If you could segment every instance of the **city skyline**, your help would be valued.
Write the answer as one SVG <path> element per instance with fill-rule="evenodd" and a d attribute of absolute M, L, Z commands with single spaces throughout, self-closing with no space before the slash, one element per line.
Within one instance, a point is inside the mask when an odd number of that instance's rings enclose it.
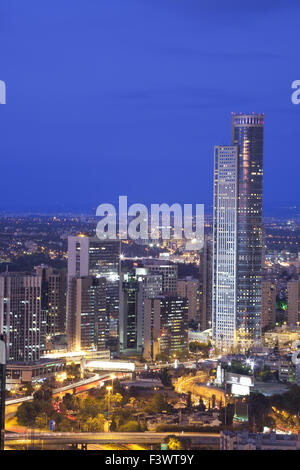
<path fill-rule="evenodd" d="M 0 5 L 0 42 L 2 46 L 0 73 L 0 146 L 1 164 L 0 239 L 0 455 L 2 450 L 95 450 L 102 464 L 124 464 L 131 468 L 151 464 L 200 464 L 203 450 L 300 450 L 300 234 L 299 149 L 300 83 L 298 53 L 300 18 L 300 0 L 227 0 L 50 0 L 1 0 Z"/>

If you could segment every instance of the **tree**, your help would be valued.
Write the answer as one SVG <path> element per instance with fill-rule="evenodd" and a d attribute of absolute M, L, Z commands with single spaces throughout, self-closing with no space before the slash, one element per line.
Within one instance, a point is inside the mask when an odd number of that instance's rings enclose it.
<path fill-rule="evenodd" d="M 290 389 L 286 393 L 282 395 L 283 403 L 283 408 L 285 409 L 289 412 L 293 414 L 296 414 L 300 412 L 300 387 L 296 385 L 292 385 Z"/>
<path fill-rule="evenodd" d="M 115 393 L 117 394 L 112 395 L 111 399 L 112 403 L 119 404 L 123 401 L 123 396 L 119 393 Z"/>
<path fill-rule="evenodd" d="M 96 417 L 92 418 L 90 416 L 82 426 L 82 430 L 88 432 L 103 432 L 104 428 L 105 419 L 104 415 L 99 413 Z"/>
<path fill-rule="evenodd" d="M 266 421 L 271 408 L 269 398 L 262 394 L 256 393 L 251 393 L 248 399 L 248 403 L 249 423 L 250 427 L 258 432 L 263 430 L 264 425 L 266 425 Z"/>
<path fill-rule="evenodd" d="M 199 402 L 198 406 L 198 410 L 201 412 L 204 411 L 202 412 L 206 411 L 206 407 L 202 398 L 201 396 Z"/>
<path fill-rule="evenodd" d="M 40 389 L 35 392 L 34 393 L 33 395 L 34 401 L 46 401 L 51 402 L 52 398 L 52 391 L 48 383 L 46 381 L 41 387 Z"/>
<path fill-rule="evenodd" d="M 163 411 L 167 411 L 171 408 L 167 400 L 167 394 L 158 393 L 154 395 L 153 395 L 146 405 L 146 410 L 151 413 L 151 412 L 156 413 L 160 413 Z"/>
<path fill-rule="evenodd" d="M 29 427 L 33 427 L 35 423 L 35 420 L 38 415 L 39 410 L 35 402 L 24 402 L 18 407 L 16 415 L 18 422 L 21 425 Z"/>
<path fill-rule="evenodd" d="M 79 398 L 76 395 L 68 393 L 66 394 L 65 394 L 62 400 L 61 408 L 65 410 L 79 411 L 80 402 Z"/>
<path fill-rule="evenodd" d="M 226 369 L 224 370 L 229 370 L 234 373 L 240 374 L 251 375 L 253 374 L 251 367 L 244 363 L 240 361 L 236 360 L 233 360 L 232 359 L 230 367 L 228 364 L 222 364 L 222 368 Z"/>
<path fill-rule="evenodd" d="M 163 385 L 167 387 L 168 387 L 172 386 L 172 382 L 171 378 L 170 373 L 167 368 L 163 368 L 160 373 L 160 379 Z"/>
<path fill-rule="evenodd" d="M 73 362 L 72 363 L 66 366 L 67 379 L 73 381 L 77 381 L 79 380 L 81 376 L 80 365 Z"/>
<path fill-rule="evenodd" d="M 132 397 L 131 397 L 129 401 L 130 401 L 130 405 L 133 407 L 134 407 L 136 402 L 136 398 Z"/>
<path fill-rule="evenodd" d="M 220 419 L 223 425 L 232 425 L 233 421 L 234 413 L 235 410 L 233 409 L 235 408 L 233 404 L 230 403 L 225 406 L 227 407 L 222 408 L 220 412 Z M 226 420 L 225 417 L 225 412 L 226 414 Z"/>
<path fill-rule="evenodd" d="M 140 431 L 140 426 L 138 422 L 136 421 L 128 421 L 128 422 L 120 426 L 118 430 L 121 432 L 136 432 Z"/>
<path fill-rule="evenodd" d="M 189 391 L 187 395 L 187 397 L 186 404 L 188 409 L 191 410 L 192 408 L 192 403 L 191 392 Z"/>
<path fill-rule="evenodd" d="M 156 356 L 155 360 L 159 362 L 168 362 L 169 360 L 169 356 L 165 353 L 160 353 Z"/>
<path fill-rule="evenodd" d="M 171 450 L 183 450 L 183 447 L 181 442 L 180 439 L 174 436 L 175 437 L 170 437 L 168 443 L 168 448 Z"/>
<path fill-rule="evenodd" d="M 35 426 L 40 429 L 43 429 L 48 427 L 49 420 L 46 414 L 44 414 L 36 417 L 35 422 Z"/>
<path fill-rule="evenodd" d="M 193 341 L 189 343 L 189 348 L 190 352 L 197 353 L 204 357 L 208 357 L 210 349 L 210 344 L 202 343 L 197 341 Z"/>
<path fill-rule="evenodd" d="M 25 396 L 31 396 L 33 394 L 34 390 L 34 389 L 31 383 L 29 382 L 24 385 L 22 389 L 25 394 Z"/>
<path fill-rule="evenodd" d="M 87 417 L 95 418 L 103 409 L 103 407 L 99 401 L 95 399 L 89 397 L 80 402 L 80 415 L 82 418 Z"/>

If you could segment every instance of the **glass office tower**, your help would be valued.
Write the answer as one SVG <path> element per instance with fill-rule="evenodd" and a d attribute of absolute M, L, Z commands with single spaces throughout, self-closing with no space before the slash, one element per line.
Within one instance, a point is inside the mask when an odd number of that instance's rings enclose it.
<path fill-rule="evenodd" d="M 41 307 L 41 285 L 42 281 L 41 277 L 20 272 L 5 272 L 0 274 L 0 327 L 6 336 L 7 344 L 7 356 L 8 360 L 22 362 L 31 362 L 38 361 L 42 352 L 45 348 L 46 333 L 45 328 L 45 319 Z"/>
<path fill-rule="evenodd" d="M 238 177 L 238 146 L 215 146 L 214 169 L 214 209 L 213 232 L 213 307 L 212 326 L 214 339 L 218 348 L 228 350 L 235 347 L 236 315 L 236 281 L 237 231 Z"/>
<path fill-rule="evenodd" d="M 261 292 L 262 270 L 262 203 L 263 181 L 263 149 L 264 127 L 264 115 L 260 114 L 254 115 L 232 115 L 232 145 L 237 145 L 239 150 L 238 173 L 238 217 L 237 254 L 237 280 L 236 317 L 237 339 L 243 350 L 247 349 L 251 344 L 260 342 L 261 336 Z"/>
<path fill-rule="evenodd" d="M 263 177 L 263 147 L 264 115 L 232 115 L 232 137 L 231 146 L 223 146 L 215 147 L 214 179 L 214 219 L 213 280 L 213 336 L 217 346 L 227 350 L 233 347 L 237 347 L 242 351 L 247 350 L 251 345 L 259 343 L 261 338 L 261 292 L 262 270 L 262 199 Z"/>
<path fill-rule="evenodd" d="M 72 288 L 72 278 L 76 277 L 89 276 L 106 279 L 106 313 L 107 317 L 106 328 L 107 347 L 114 352 L 118 349 L 119 309 L 119 290 L 120 268 L 120 258 L 121 242 L 118 240 L 101 240 L 96 237 L 89 237 L 80 235 L 78 236 L 72 236 L 68 237 L 68 298 L 67 321 L 67 331 L 71 329 L 73 320 L 71 310 L 69 306 L 72 302 L 73 293 Z"/>
<path fill-rule="evenodd" d="M 139 282 L 135 275 L 128 273 L 122 275 L 122 279 L 120 297 L 120 351 L 122 352 L 128 350 L 140 352 L 142 351 L 142 344 L 138 344 L 138 334 L 139 330 L 142 330 L 143 320 L 143 299 L 142 292 L 143 286 L 141 282 Z"/>

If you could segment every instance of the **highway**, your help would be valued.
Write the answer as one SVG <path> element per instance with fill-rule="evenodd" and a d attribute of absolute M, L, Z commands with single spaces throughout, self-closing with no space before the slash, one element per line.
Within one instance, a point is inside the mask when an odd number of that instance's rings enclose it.
<path fill-rule="evenodd" d="M 101 381 L 109 378 L 109 375 L 106 373 L 107 374 L 103 375 L 96 374 L 92 377 L 75 383 L 66 385 L 66 386 L 54 389 L 53 390 L 53 396 L 55 396 L 65 392 L 67 392 L 74 389 L 75 388 L 90 384 L 92 384 L 95 382 Z M 33 396 L 28 396 L 26 397 L 19 398 L 13 399 L 7 399 L 5 403 L 7 407 L 8 406 L 22 403 L 23 402 L 29 401 L 33 399 Z"/>
<path fill-rule="evenodd" d="M 179 378 L 175 386 L 175 390 L 179 393 L 186 393 L 191 392 L 193 401 L 197 402 L 201 396 L 206 403 L 214 395 L 217 401 L 222 401 L 224 404 L 225 398 L 225 394 L 223 390 L 212 386 L 208 386 L 204 383 L 204 379 L 200 371 L 198 374 L 192 377 L 185 377 Z"/>
<path fill-rule="evenodd" d="M 89 388 L 99 385 L 100 382 L 105 382 L 106 380 L 110 380 L 110 375 L 106 373 L 105 375 L 96 374 L 92 377 L 84 380 L 58 388 L 53 390 L 53 397 L 61 396 L 75 389 L 76 394 L 85 392 Z M 18 407 L 24 402 L 31 401 L 33 398 L 33 396 L 21 397 L 23 398 L 10 399 L 6 400 L 5 405 L 5 409 L 6 429 L 13 431 L 23 431 L 25 427 L 16 425 L 16 423 L 11 423 L 10 421 L 16 414 Z"/>
<path fill-rule="evenodd" d="M 175 367 L 174 360 L 173 362 L 150 364 L 148 366 L 148 370 L 156 370 L 166 368 L 170 368 L 174 369 Z M 214 359 L 198 359 L 198 365 L 203 365 L 209 367 L 215 367 L 217 361 Z M 177 363 L 177 367 L 182 366 L 186 367 L 187 368 L 195 368 L 196 366 L 196 360 L 191 360 L 193 361 L 179 362 Z M 136 368 L 136 372 L 140 372 L 145 371 L 145 365 L 143 366 L 137 366 Z"/>
<path fill-rule="evenodd" d="M 54 444 L 139 444 L 160 444 L 167 436 L 174 435 L 190 438 L 193 444 L 219 445 L 219 433 L 196 433 L 188 432 L 184 433 L 172 432 L 165 433 L 143 432 L 119 433 L 121 432 L 101 433 L 79 433 L 35 432 L 33 433 L 6 433 L 5 440 L 8 445 L 13 444 L 25 444 L 29 442 L 33 443 Z"/>

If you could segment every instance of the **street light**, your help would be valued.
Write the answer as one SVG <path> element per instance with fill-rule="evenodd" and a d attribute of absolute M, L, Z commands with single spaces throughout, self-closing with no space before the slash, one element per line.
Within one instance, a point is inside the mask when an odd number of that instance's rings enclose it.
<path fill-rule="evenodd" d="M 110 422 L 109 418 L 110 408 L 110 398 L 111 396 L 112 386 L 107 386 L 106 389 L 108 392 L 108 414 L 107 418 L 108 424 L 108 432 L 110 432 Z"/>
<path fill-rule="evenodd" d="M 114 385 L 114 379 L 117 377 L 113 374 L 111 374 L 111 377 L 110 375 L 112 382 L 112 396 L 114 392 L 113 390 L 115 389 L 113 389 Z"/>

